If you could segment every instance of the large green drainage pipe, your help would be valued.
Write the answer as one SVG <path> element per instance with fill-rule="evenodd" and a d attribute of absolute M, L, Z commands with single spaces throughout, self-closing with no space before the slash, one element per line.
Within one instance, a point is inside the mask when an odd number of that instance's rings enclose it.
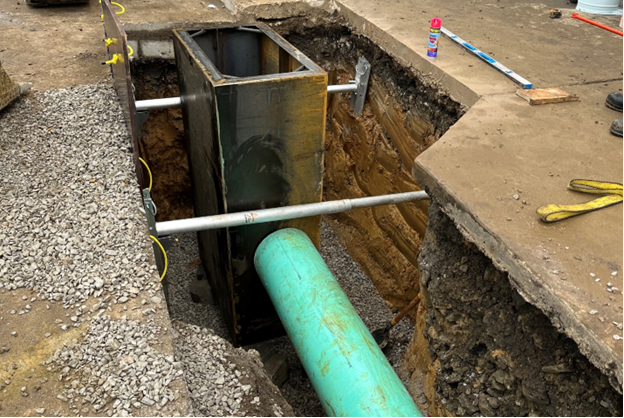
<path fill-rule="evenodd" d="M 296 229 L 282 229 L 273 233 L 263 240 L 255 254 L 255 266 L 260 277 L 319 397 L 327 414 L 331 416 L 422 416 L 405 388 L 306 234 Z"/>

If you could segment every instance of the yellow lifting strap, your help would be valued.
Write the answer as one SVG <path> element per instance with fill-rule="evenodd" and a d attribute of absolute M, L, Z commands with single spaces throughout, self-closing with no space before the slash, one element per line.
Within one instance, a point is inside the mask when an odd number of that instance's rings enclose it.
<path fill-rule="evenodd" d="M 571 181 L 567 187 L 571 190 L 584 193 L 607 195 L 586 203 L 571 205 L 559 205 L 553 204 L 540 207 L 536 211 L 539 217 L 545 222 L 554 222 L 558 221 L 620 203 L 623 201 L 623 185 L 619 183 L 611 182 L 576 179 Z"/>

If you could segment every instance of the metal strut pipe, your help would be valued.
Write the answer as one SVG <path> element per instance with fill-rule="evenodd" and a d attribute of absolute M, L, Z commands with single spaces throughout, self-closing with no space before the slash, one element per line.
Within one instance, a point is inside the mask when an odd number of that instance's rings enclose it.
<path fill-rule="evenodd" d="M 353 92 L 357 91 L 358 85 L 356 84 L 351 83 L 347 84 L 329 85 L 328 84 L 327 91 L 329 93 L 338 93 L 349 92 Z"/>
<path fill-rule="evenodd" d="M 135 106 L 137 111 L 146 111 L 158 109 L 163 109 L 181 106 L 181 97 L 172 97 L 170 98 L 166 98 L 145 100 L 141 100 L 135 101 Z"/>
<path fill-rule="evenodd" d="M 139 100 L 135 101 L 135 106 L 137 111 L 145 111 L 177 107 L 181 106 L 181 101 L 180 97 L 171 97 L 173 98 L 168 98 L 144 100 Z M 330 85 L 326 88 L 328 93 L 334 93 L 353 92 L 357 91 L 357 84 L 350 83 L 348 84 Z M 232 78 L 231 76 L 227 76 L 224 78 Z"/>
<path fill-rule="evenodd" d="M 145 111 L 177 107 L 181 106 L 181 97 L 172 97 L 170 98 L 144 100 L 139 100 L 135 101 L 135 106 L 137 111 Z M 348 84 L 330 85 L 326 88 L 328 93 L 334 93 L 353 92 L 357 91 L 357 84 L 350 83 Z M 230 77 L 226 76 L 226 78 L 232 78 Z"/>
<path fill-rule="evenodd" d="M 416 405 L 326 265 L 306 233 L 296 229 L 282 229 L 271 234 L 261 242 L 255 254 L 254 261 L 257 272 L 291 340 L 311 382 L 328 416 L 367 417 L 418 417 L 422 416 Z"/>
<path fill-rule="evenodd" d="M 279 221 L 321 215 L 339 213 L 354 209 L 402 203 L 419 200 L 429 199 L 425 191 L 410 192 L 360 198 L 322 202 L 259 210 L 193 218 L 161 222 L 156 222 L 156 231 L 158 236 L 164 236 L 172 234 L 198 231 Z"/>

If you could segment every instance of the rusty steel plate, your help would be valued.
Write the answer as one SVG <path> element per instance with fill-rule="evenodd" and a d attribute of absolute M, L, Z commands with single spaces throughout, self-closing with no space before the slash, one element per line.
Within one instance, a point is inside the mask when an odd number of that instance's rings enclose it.
<path fill-rule="evenodd" d="M 139 161 L 139 146 L 135 116 L 136 112 L 130 72 L 127 37 L 126 33 L 109 0 L 102 0 L 102 11 L 104 18 L 104 23 L 105 35 L 107 39 L 111 39 L 112 43 L 108 46 L 109 60 L 113 58 L 116 54 L 120 57 L 117 62 L 113 64 L 109 64 L 113 77 L 114 87 L 117 93 L 131 139 L 135 169 L 139 184 L 144 185 L 143 171 Z"/>
<path fill-rule="evenodd" d="M 322 178 L 327 90 L 327 73 L 268 27 L 258 23 L 252 27 L 226 27 L 189 31 L 174 31 L 174 46 L 178 71 L 185 130 L 185 138 L 189 159 L 196 217 L 317 202 L 322 201 Z M 320 239 L 320 216 L 308 218 L 236 227 L 218 231 L 205 231 L 198 234 L 202 262 L 235 344 L 246 345 L 281 335 L 285 332 L 255 269 L 253 261 L 256 248 L 267 235 L 280 228 L 297 228 L 307 233 L 317 246 Z"/>

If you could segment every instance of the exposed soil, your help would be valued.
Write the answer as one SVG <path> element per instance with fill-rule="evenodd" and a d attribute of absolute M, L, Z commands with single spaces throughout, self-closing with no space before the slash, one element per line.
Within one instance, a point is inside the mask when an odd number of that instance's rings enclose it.
<path fill-rule="evenodd" d="M 452 221 L 435 203 L 429 209 L 429 225 L 419 258 L 421 274 L 421 291 L 426 308 L 426 336 L 437 376 L 435 388 L 437 395 L 434 404 L 441 405 L 453 414 L 467 416 L 606 416 L 622 416 L 622 398 L 610 384 L 607 378 L 581 354 L 575 342 L 557 331 L 546 316 L 538 309 L 524 300 L 511 285 L 506 273 L 499 272 L 489 259 L 463 237 Z"/>
<path fill-rule="evenodd" d="M 272 22 L 272 27 L 329 72 L 331 84 L 346 83 L 352 78 L 357 60 L 362 54 L 370 61 L 373 68 L 363 115 L 356 118 L 349 109 L 349 94 L 331 95 L 328 101 L 324 180 L 324 200 L 330 200 L 419 190 L 411 175 L 413 160 L 439 138 L 463 113 L 464 109 L 442 92 L 424 84 L 414 70 L 402 67 L 386 53 L 366 38 L 354 36 L 338 19 L 326 18 L 308 22 L 300 19 Z M 327 219 L 342 245 L 371 280 L 384 301 L 394 308 L 402 308 L 418 293 L 420 284 L 417 262 L 422 238 L 426 229 L 427 201 L 400 205 L 358 210 Z M 155 177 L 153 196 L 158 206 L 160 220 L 192 216 L 192 203 L 181 119 L 178 109 L 151 113 L 140 142 Z M 174 63 L 165 61 L 133 62 L 132 72 L 138 100 L 177 95 L 177 76 Z M 287 382 L 282 391 L 298 415 L 321 414 L 322 409 L 294 352 L 287 356 L 291 370 L 291 381 L 298 382 L 291 388 Z M 413 379 L 409 389 L 421 408 L 426 407 L 421 384 Z M 401 354 L 405 350 L 412 333 L 402 333 Z M 400 354 L 391 350 L 388 354 L 395 365 L 400 363 Z M 422 362 L 425 369 L 432 362 L 426 358 Z M 415 348 L 414 352 L 426 352 L 421 346 Z M 405 372 L 406 383 L 413 376 Z"/>
<path fill-rule="evenodd" d="M 142 157 L 147 161 L 153 175 L 152 197 L 158 209 L 157 221 L 189 218 L 194 216 L 187 154 L 184 144 L 184 131 L 181 108 L 173 108 L 164 110 L 150 111 L 148 120 L 142 125 L 142 134 L 139 139 Z M 167 60 L 145 60 L 143 61 L 132 61 L 131 72 L 135 89 L 135 96 L 137 100 L 143 100 L 179 96 L 179 92 L 175 62 Z"/>
<path fill-rule="evenodd" d="M 363 116 L 355 117 L 349 109 L 350 94 L 330 95 L 328 101 L 324 188 L 324 200 L 332 200 L 411 191 L 420 189 L 411 176 L 411 169 L 415 158 L 437 140 L 463 114 L 463 108 L 442 91 L 424 83 L 420 74 L 399 64 L 388 54 L 367 38 L 352 34 L 349 28 L 336 16 L 317 16 L 311 19 L 296 18 L 268 23 L 292 44 L 330 73 L 330 84 L 344 84 L 354 77 L 354 69 L 359 57 L 364 55 L 373 67 Z M 336 223 L 332 225 L 343 245 L 373 281 L 377 290 L 392 307 L 402 307 L 418 293 L 419 283 L 417 263 L 421 240 L 426 228 L 427 201 L 393 206 L 386 206 L 353 211 L 333 216 Z"/>

